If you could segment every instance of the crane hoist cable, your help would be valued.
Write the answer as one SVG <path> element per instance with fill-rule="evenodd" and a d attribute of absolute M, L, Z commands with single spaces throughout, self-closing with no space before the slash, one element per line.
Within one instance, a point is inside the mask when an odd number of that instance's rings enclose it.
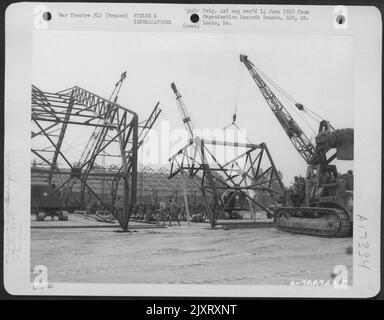
<path fill-rule="evenodd" d="M 307 107 L 300 103 L 295 99 L 288 93 L 283 89 L 274 81 L 269 77 L 265 73 L 255 66 L 253 66 L 256 71 L 262 76 L 264 81 L 271 85 L 276 91 L 280 93 L 281 97 L 285 98 L 287 102 L 292 103 L 287 105 L 293 104 L 292 108 L 293 112 L 297 115 L 313 134 L 316 135 L 316 132 L 313 127 L 309 122 L 304 116 L 301 112 L 306 112 L 307 116 L 314 121 L 318 123 L 324 119 L 322 118 Z"/>
<path fill-rule="evenodd" d="M 255 70 L 263 76 L 264 81 L 268 82 L 276 91 L 280 93 L 282 97 L 287 101 L 289 105 L 293 104 L 293 111 L 302 121 L 306 125 L 313 135 L 316 135 L 316 132 L 313 127 L 309 122 L 303 115 L 301 111 L 306 112 L 309 118 L 318 123 L 323 119 L 319 115 L 315 113 L 311 110 L 300 103 L 284 90 L 274 81 L 258 68 L 254 66 Z M 223 128 L 225 130 L 234 125 L 237 129 L 241 129 L 237 125 L 235 126 L 237 118 L 238 107 L 240 92 L 240 90 L 242 87 L 240 83 L 243 79 L 244 73 L 240 73 L 239 79 L 240 80 L 236 82 L 239 83 L 239 87 L 237 91 L 237 98 L 235 99 L 235 103 L 234 112 L 232 116 L 232 122 Z M 247 138 L 248 142 L 250 140 Z"/>
<path fill-rule="evenodd" d="M 232 126 L 236 128 L 238 132 L 240 132 L 244 138 L 245 138 L 248 143 L 253 144 L 253 143 L 243 131 L 236 123 L 234 120 L 233 122 L 223 128 L 224 131 L 228 130 Z"/>
<path fill-rule="evenodd" d="M 314 129 L 308 121 L 299 110 L 302 111 L 307 111 L 306 109 L 310 110 L 301 104 L 285 91 L 274 81 L 263 72 L 259 69 L 254 66 L 258 73 L 263 76 L 263 80 L 267 82 L 278 91 L 285 100 L 290 103 L 288 105 L 292 104 L 296 107 L 292 108 L 294 112 L 302 121 L 315 136 L 316 134 Z M 228 129 L 229 127 L 233 126 L 237 129 L 242 133 L 242 131 L 236 123 L 237 118 L 238 106 L 239 97 L 238 97 L 234 108 L 234 112 L 232 116 L 232 122 L 223 128 L 224 131 Z M 308 113 L 312 120 L 318 122 L 312 115 Z M 252 144 L 252 141 L 246 136 L 247 141 Z M 241 80 L 243 80 L 244 73 L 241 73 Z M 241 86 L 237 91 L 239 96 Z"/>
<path fill-rule="evenodd" d="M 79 160 L 79 164 L 86 162 L 95 146 L 99 136 L 100 135 L 102 131 L 100 127 L 95 127 L 81 155 Z M 126 77 L 127 73 L 125 70 L 121 75 L 119 80 L 115 85 L 113 90 L 108 100 L 112 102 L 112 103 L 116 103 L 122 84 Z M 99 122 L 104 121 L 103 119 L 99 119 Z"/>
<path fill-rule="evenodd" d="M 257 70 L 263 77 L 263 79 L 268 81 L 274 88 L 286 97 L 289 101 L 293 103 L 298 110 L 303 111 L 317 118 L 319 122 L 324 120 L 324 118 L 320 116 L 320 115 L 316 113 L 308 107 L 300 103 L 295 99 L 288 93 L 278 85 L 278 84 L 265 74 L 265 73 L 255 66 L 254 65 L 255 70 Z"/>
<path fill-rule="evenodd" d="M 235 90 L 234 109 L 234 111 L 232 117 L 232 124 L 234 124 L 236 122 L 237 118 L 237 114 L 240 96 L 240 92 L 242 88 L 242 84 L 244 79 L 244 74 L 241 69 L 239 65 L 238 67 L 238 75 L 236 83 L 237 83 L 237 87 Z"/>

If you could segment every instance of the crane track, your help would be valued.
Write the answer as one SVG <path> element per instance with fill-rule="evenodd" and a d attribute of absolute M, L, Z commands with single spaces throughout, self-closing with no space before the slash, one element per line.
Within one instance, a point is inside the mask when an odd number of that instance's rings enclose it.
<path fill-rule="evenodd" d="M 295 208 L 289 207 L 283 207 L 276 210 L 276 228 L 283 231 L 301 234 L 332 238 L 341 237 L 346 237 L 351 236 L 352 224 L 347 213 L 340 209 L 311 207 L 299 207 Z M 319 228 L 303 227 L 302 225 L 292 226 L 293 225 L 288 226 L 283 223 L 291 218 L 301 218 L 301 222 L 305 219 L 319 220 L 319 226 L 321 226 L 321 222 L 325 222 L 324 217 L 326 216 L 337 216 L 339 224 L 338 228 L 330 227 L 328 229 L 324 228 Z M 295 216 L 299 210 L 304 215 L 300 217 Z M 289 218 L 279 218 L 283 214 L 288 214 Z M 313 217 L 318 214 L 317 218 Z"/>

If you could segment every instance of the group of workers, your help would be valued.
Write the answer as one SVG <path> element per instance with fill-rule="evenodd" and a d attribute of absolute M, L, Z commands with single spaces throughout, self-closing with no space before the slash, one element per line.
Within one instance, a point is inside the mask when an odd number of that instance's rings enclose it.
<path fill-rule="evenodd" d="M 179 226 L 180 226 L 179 216 L 180 211 L 183 211 L 185 215 L 185 206 L 183 205 L 179 206 L 171 197 L 168 204 L 162 200 L 159 205 L 159 210 L 156 219 L 156 224 L 160 224 L 161 219 L 163 221 L 163 225 L 165 225 L 165 221 L 166 221 L 168 216 L 169 223 L 169 226 L 171 226 L 172 219 L 174 218 Z"/>
<path fill-rule="evenodd" d="M 172 221 L 176 221 L 179 226 L 181 221 L 187 220 L 187 211 L 184 203 L 177 204 L 172 197 L 169 201 L 160 201 L 158 205 L 153 205 L 141 203 L 141 204 L 137 206 L 133 218 L 140 220 L 151 221 L 155 221 L 159 225 L 161 221 L 164 226 L 167 220 L 169 225 L 171 225 Z M 204 211 L 204 207 L 200 204 L 196 205 L 189 205 L 190 214 L 190 218 L 189 216 L 191 222 L 202 222 L 205 220 Z"/>
<path fill-rule="evenodd" d="M 162 201 L 157 205 L 150 205 L 143 203 L 139 204 L 136 208 L 133 218 L 141 220 L 150 221 L 155 221 L 159 225 L 161 220 L 164 226 L 167 220 L 170 226 L 172 224 L 172 220 L 177 222 L 178 225 L 180 225 L 180 219 L 184 219 L 186 215 L 185 206 L 183 203 L 179 205 L 171 198 L 168 202 Z"/>

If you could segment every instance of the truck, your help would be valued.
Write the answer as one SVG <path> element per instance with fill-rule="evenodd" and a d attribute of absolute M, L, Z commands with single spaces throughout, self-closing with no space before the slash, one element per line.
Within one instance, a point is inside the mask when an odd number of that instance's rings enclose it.
<path fill-rule="evenodd" d="M 67 211 L 63 211 L 62 199 L 60 190 L 57 190 L 54 184 L 50 184 L 47 182 L 31 182 L 31 213 L 35 215 L 37 221 L 44 221 L 47 216 L 50 216 L 52 220 L 57 216 L 60 221 L 68 221 L 68 215 Z"/>

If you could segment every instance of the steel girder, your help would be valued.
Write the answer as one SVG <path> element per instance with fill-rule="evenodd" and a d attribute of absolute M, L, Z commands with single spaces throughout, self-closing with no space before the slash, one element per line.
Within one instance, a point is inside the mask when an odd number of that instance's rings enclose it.
<path fill-rule="evenodd" d="M 62 182 L 51 196 L 65 188 L 71 188 L 76 181 L 81 181 L 81 199 L 84 199 L 85 190 L 87 190 L 97 198 L 107 210 L 113 213 L 118 220 L 122 229 L 127 230 L 130 217 L 136 203 L 137 183 L 137 155 L 138 149 L 143 142 L 147 133 L 151 128 L 161 111 L 158 102 L 149 118 L 149 119 L 140 124 L 136 113 L 115 103 L 77 86 L 55 93 L 45 92 L 32 85 L 32 97 L 31 101 L 32 115 L 31 151 L 34 157 L 40 159 L 44 165 L 48 165 L 48 182 L 51 183 L 54 175 L 66 176 Z M 98 175 L 101 158 L 104 165 L 105 158 L 112 159 L 118 162 L 117 169 L 103 176 L 113 176 L 114 188 L 112 200 L 108 203 L 87 183 L 88 177 Z M 80 136 L 85 136 L 87 142 L 81 153 L 73 149 L 67 150 L 63 147 L 67 137 L 75 129 Z M 120 181 L 123 180 L 123 197 L 122 204 L 117 203 L 116 194 Z M 38 168 L 32 166 L 31 170 L 38 172 Z M 59 170 L 64 167 L 68 170 Z"/>
<path fill-rule="evenodd" d="M 200 188 L 206 203 L 206 208 L 212 229 L 215 227 L 218 215 L 222 211 L 227 207 L 231 198 L 224 200 L 221 196 L 225 191 L 232 190 L 245 196 L 247 200 L 254 204 L 265 212 L 270 213 L 268 208 L 264 207 L 261 203 L 256 200 L 252 193 L 262 191 L 271 194 L 282 195 L 284 188 L 282 182 L 266 144 L 234 143 L 202 139 L 195 137 L 185 146 L 169 159 L 171 167 L 169 178 L 171 178 L 178 174 L 186 174 L 191 178 L 198 177 L 200 182 Z M 230 148 L 234 149 L 241 148 L 241 153 L 222 163 L 217 158 L 212 150 L 214 146 L 220 146 L 224 148 Z M 271 185 L 275 182 L 275 186 Z M 278 186 L 276 189 L 276 182 Z"/>

